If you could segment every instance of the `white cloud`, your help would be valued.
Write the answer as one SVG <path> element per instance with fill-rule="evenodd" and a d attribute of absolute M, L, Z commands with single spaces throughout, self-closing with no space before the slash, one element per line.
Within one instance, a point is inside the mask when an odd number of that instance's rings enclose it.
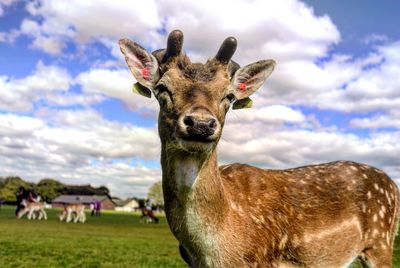
<path fill-rule="evenodd" d="M 1 136 L 14 136 L 12 135 L 22 136 L 31 133 L 36 130 L 41 128 L 44 126 L 44 122 L 39 119 L 30 117 L 23 116 L 19 116 L 14 114 L 0 114 L 0 132 Z"/>
<path fill-rule="evenodd" d="M 389 128 L 400 129 L 400 120 L 398 116 L 394 117 L 391 115 L 378 115 L 380 116 L 369 117 L 359 118 L 355 118 L 350 121 L 350 125 L 351 127 L 360 128 L 372 129 Z"/>
<path fill-rule="evenodd" d="M 126 1 L 110 2 L 105 0 L 84 2 L 75 0 L 62 2 L 56 1 L 42 0 L 44 1 L 32 1 L 27 4 L 27 11 L 36 18 L 43 18 L 43 21 L 35 26 L 35 31 L 31 31 L 30 33 L 34 38 L 34 46 L 42 49 L 46 52 L 54 54 L 60 54 L 62 47 L 59 46 L 67 41 L 73 41 L 81 44 L 93 41 L 100 41 L 107 45 L 109 39 L 117 40 L 122 37 L 128 35 L 132 35 L 147 43 L 154 39 L 152 36 L 157 35 L 156 31 L 161 27 L 161 22 L 158 15 L 156 5 L 154 1 Z M 29 31 L 25 31 L 26 26 L 23 23 L 20 30 L 28 35 Z"/>
<path fill-rule="evenodd" d="M 399 109 L 400 105 L 400 77 L 398 74 L 400 71 L 400 42 L 392 42 L 377 47 L 375 52 L 366 58 L 361 65 L 357 66 L 357 62 L 352 64 L 353 68 L 360 71 L 357 75 L 354 75 L 352 79 L 346 79 L 344 88 L 332 88 L 331 92 L 327 92 L 316 97 L 316 101 L 320 107 L 352 112 L 384 111 L 388 112 Z"/>
<path fill-rule="evenodd" d="M 143 110 L 143 109 L 151 111 L 153 117 L 155 116 L 158 109 L 158 104 L 154 97 L 148 99 L 133 93 L 131 89 L 135 81 L 135 80 L 127 68 L 123 69 L 118 69 L 114 70 L 104 69 L 92 69 L 86 72 L 79 74 L 75 80 L 79 84 L 86 93 L 103 94 L 109 97 L 117 98 L 123 101 L 133 110 Z"/>
<path fill-rule="evenodd" d="M 25 112 L 33 110 L 33 106 L 36 101 L 45 99 L 47 95 L 49 95 L 67 92 L 71 83 L 71 78 L 68 72 L 64 69 L 54 66 L 48 66 L 39 61 L 34 72 L 30 75 L 21 79 L 17 79 L 5 76 L 0 76 L 0 110 Z"/>
<path fill-rule="evenodd" d="M 68 40 L 80 43 L 86 43 L 92 41 L 98 41 L 113 49 L 113 54 L 118 56 L 117 43 L 118 38 L 129 36 L 150 48 L 154 49 L 165 46 L 164 36 L 159 32 L 164 26 L 168 32 L 176 28 L 182 29 L 186 36 L 185 49 L 194 55 L 199 55 L 203 60 L 215 54 L 220 44 L 215 40 L 221 40 L 230 35 L 235 35 L 239 40 L 238 58 L 255 61 L 262 57 L 273 55 L 279 60 L 290 60 L 309 59 L 324 56 L 331 45 L 338 42 L 340 37 L 339 32 L 328 16 L 317 17 L 309 6 L 295 0 L 288 0 L 276 2 L 260 1 L 236 1 L 234 5 L 229 1 L 203 1 L 199 2 L 170 0 L 164 1 L 125 1 L 113 3 L 104 0 L 89 2 L 76 1 L 56 2 L 48 0 L 38 0 L 27 4 L 27 9 L 34 18 L 43 18 L 42 22 L 36 24 L 33 31 L 25 31 L 26 25 L 22 24 L 21 31 L 38 39 L 50 38 L 56 43 L 61 40 Z M 36 46 L 50 52 L 46 47 L 44 41 L 40 42 L 35 40 Z"/>
<path fill-rule="evenodd" d="M 317 57 L 324 56 L 329 46 L 339 41 L 339 32 L 327 16 L 317 17 L 311 8 L 300 2 L 291 0 L 275 2 L 269 1 L 238 1 L 234 3 L 227 1 L 198 1 L 194 2 L 168 1 L 159 1 L 159 12 L 166 17 L 166 29 L 171 30 L 177 28 L 182 29 L 185 34 L 187 40 L 185 48 L 190 51 L 200 51 L 208 57 L 214 55 L 223 39 L 228 36 L 233 35 L 238 38 L 238 50 L 234 58 L 238 59 L 243 64 L 250 61 L 255 61 L 267 57 L 273 57 L 279 61 L 288 60 L 311 59 Z"/>
<path fill-rule="evenodd" d="M 20 36 L 20 32 L 14 29 L 7 32 L 0 32 L 0 43 L 3 42 L 12 43 Z"/>
<path fill-rule="evenodd" d="M 53 55 L 61 55 L 67 46 L 74 43 L 83 54 L 90 53 L 94 42 L 99 42 L 108 48 L 114 57 L 94 62 L 91 68 L 73 78 L 66 69 L 39 63 L 32 75 L 21 79 L 5 76 L 0 77 L 0 110 L 20 112 L 35 111 L 33 118 L 7 114 L 0 118 L 0 158 L 3 174 L 15 174 L 34 179 L 51 176 L 67 182 L 105 184 L 116 195 L 145 194 L 149 185 L 160 178 L 160 170 L 133 163 L 131 159 L 158 162 L 160 147 L 155 127 L 145 128 L 106 120 L 89 106 L 109 98 L 116 98 L 124 101 L 131 110 L 145 112 L 154 118 L 158 109 L 157 101 L 130 93 L 134 80 L 127 67 L 121 67 L 122 57 L 117 44 L 119 38 L 128 37 L 150 49 L 165 48 L 166 36 L 160 30 L 182 29 L 185 35 L 185 49 L 194 61 L 206 59 L 213 56 L 224 38 L 231 35 L 237 37 L 239 45 L 233 59 L 244 65 L 264 58 L 274 58 L 279 63 L 264 88 L 253 97 L 256 108 L 229 113 L 220 148 L 222 162 L 238 161 L 268 167 L 281 168 L 340 159 L 348 159 L 368 163 L 387 170 L 393 177 L 400 178 L 398 154 L 400 133 L 395 132 L 369 133 L 365 136 L 338 132 L 336 126 L 321 126 L 314 115 L 305 115 L 299 107 L 311 107 L 317 110 L 337 110 L 350 113 L 379 112 L 375 117 L 360 116 L 349 122 L 352 127 L 373 129 L 399 125 L 400 92 L 399 88 L 400 44 L 378 35 L 370 36 L 365 45 L 373 46 L 373 51 L 364 57 L 354 58 L 350 55 L 332 54 L 331 48 L 340 41 L 340 33 L 328 16 L 316 16 L 310 7 L 296 0 L 272 1 L 187 1 L 163 0 L 110 2 L 106 1 L 63 1 L 38 0 L 27 3 L 27 9 L 31 16 L 24 19 L 16 36 L 21 33 L 32 37 L 31 46 Z M 64 106 L 62 111 L 44 108 L 34 111 L 34 104 L 41 101 L 54 107 Z M 70 91 L 71 85 L 79 85 L 84 93 L 78 94 Z M 86 106 L 84 110 L 72 111 L 67 107 L 76 104 Z M 9 33 L 0 33 L 0 43 L 11 39 Z"/>
<path fill-rule="evenodd" d="M 11 5 L 17 1 L 18 0 L 0 0 L 0 17 L 3 16 L 5 11 L 3 10 L 7 7 Z"/>
<path fill-rule="evenodd" d="M 302 111 L 295 110 L 289 107 L 281 105 L 272 105 L 258 108 L 246 109 L 241 110 L 237 111 L 233 110 L 232 112 L 235 116 L 229 116 L 227 122 L 238 123 L 246 123 L 257 122 L 263 124 L 269 124 L 280 125 L 283 123 L 290 123 L 299 124 L 305 122 L 306 118 L 301 112 Z"/>
<path fill-rule="evenodd" d="M 385 132 L 372 135 L 368 138 L 359 137 L 353 134 L 336 132 L 298 129 L 290 129 L 268 128 L 268 126 L 257 124 L 236 123 L 238 124 L 226 124 L 220 147 L 220 154 L 222 162 L 226 163 L 235 162 L 243 162 L 270 168 L 286 168 L 314 163 L 320 163 L 338 160 L 351 160 L 370 164 L 384 169 L 389 171 L 393 167 L 400 165 L 400 161 L 398 157 L 400 146 L 397 141 L 399 137 L 400 133 Z M 396 178 L 400 178 L 400 172 L 389 174 Z"/>
<path fill-rule="evenodd" d="M 134 194 L 145 196 L 147 189 L 151 184 L 160 179 L 160 168 L 149 168 L 133 162 L 141 160 L 158 162 L 160 146 L 156 128 L 145 128 L 106 120 L 93 110 L 66 111 L 42 110 L 37 113 L 36 118 L 9 114 L 0 114 L 0 160 L 2 168 L 2 176 L 11 175 L 19 175 L 25 178 L 37 181 L 42 178 L 49 177 L 76 184 L 91 183 L 98 186 L 104 184 L 113 189 L 112 194 L 128 196 Z M 135 189 L 135 185 L 141 186 L 140 190 Z"/>

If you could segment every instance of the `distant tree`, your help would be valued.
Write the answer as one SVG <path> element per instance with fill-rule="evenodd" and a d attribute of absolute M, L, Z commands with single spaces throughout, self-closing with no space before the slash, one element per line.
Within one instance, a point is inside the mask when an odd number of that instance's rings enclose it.
<path fill-rule="evenodd" d="M 154 183 L 149 189 L 147 197 L 153 201 L 155 203 L 152 205 L 156 205 L 158 207 L 164 207 L 164 201 L 163 196 L 162 185 L 161 181 L 157 181 L 159 182 Z"/>
<path fill-rule="evenodd" d="M 49 178 L 45 178 L 40 181 L 36 184 L 25 181 L 21 178 L 16 176 L 10 177 L 0 177 L 0 195 L 5 203 L 16 203 L 16 193 L 18 189 L 22 186 L 26 189 L 32 189 L 39 193 L 45 202 L 50 202 L 58 196 L 63 194 L 78 195 L 110 195 L 110 191 L 106 186 L 94 187 L 90 185 L 67 185 L 60 182 L 54 179 Z"/>
<path fill-rule="evenodd" d="M 1 177 L 0 178 L 0 189 L 4 186 L 5 178 Z"/>
<path fill-rule="evenodd" d="M 109 190 L 106 186 L 101 186 L 97 188 L 92 186 L 88 184 L 89 185 L 67 185 L 61 190 L 61 194 L 76 195 L 109 195 Z"/>
<path fill-rule="evenodd" d="M 105 186 L 103 185 L 98 188 L 98 189 L 101 193 L 102 191 L 104 195 L 109 195 L 110 193 L 109 189 Z"/>
<path fill-rule="evenodd" d="M 47 202 L 50 202 L 58 196 L 59 196 L 61 191 L 65 188 L 64 184 L 56 180 L 50 178 L 47 178 L 43 179 L 37 184 L 35 188 L 37 192 L 41 195 L 42 199 Z"/>
<path fill-rule="evenodd" d="M 3 180 L 2 186 L 0 189 L 0 195 L 5 203 L 15 203 L 16 201 L 16 193 L 19 188 L 21 186 L 27 189 L 32 189 L 34 188 L 34 184 L 25 181 L 19 177 L 15 176 L 11 176 L 9 177 L 5 177 Z"/>

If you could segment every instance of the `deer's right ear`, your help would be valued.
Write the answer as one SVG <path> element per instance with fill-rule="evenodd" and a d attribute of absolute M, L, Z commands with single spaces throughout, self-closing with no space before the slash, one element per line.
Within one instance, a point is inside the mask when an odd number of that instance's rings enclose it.
<path fill-rule="evenodd" d="M 149 53 L 142 47 L 138 44 L 128 39 L 120 39 L 119 44 L 121 51 L 124 55 L 127 63 L 131 72 L 141 86 L 149 89 L 154 90 L 155 86 L 160 78 L 159 70 L 159 66 L 156 58 L 150 53 Z M 141 91 L 135 91 L 140 94 Z"/>

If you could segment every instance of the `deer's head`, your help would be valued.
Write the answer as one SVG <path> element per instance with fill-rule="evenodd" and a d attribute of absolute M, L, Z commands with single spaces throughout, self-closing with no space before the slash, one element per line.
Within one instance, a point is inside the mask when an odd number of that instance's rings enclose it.
<path fill-rule="evenodd" d="M 220 137 L 226 114 L 233 102 L 235 108 L 245 106 L 250 103 L 249 96 L 262 86 L 267 77 L 272 73 L 275 64 L 274 60 L 264 60 L 241 67 L 231 59 L 236 49 L 237 43 L 235 38 L 229 37 L 224 41 L 216 55 L 204 64 L 198 63 L 191 63 L 188 57 L 182 52 L 183 36 L 181 31 L 175 30 L 168 36 L 167 48 L 155 51 L 151 54 L 138 44 L 127 39 L 121 39 L 119 43 L 121 50 L 132 73 L 138 82 L 135 86 L 137 92 L 148 97 L 153 93 L 160 105 L 159 122 L 159 133 L 162 143 L 170 148 L 191 152 L 208 152 L 214 149 Z"/>

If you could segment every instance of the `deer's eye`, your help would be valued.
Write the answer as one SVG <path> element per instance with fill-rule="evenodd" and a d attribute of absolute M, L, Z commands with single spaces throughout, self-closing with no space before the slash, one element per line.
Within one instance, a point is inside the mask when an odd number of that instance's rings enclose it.
<path fill-rule="evenodd" d="M 227 95 L 222 99 L 222 101 L 226 101 L 225 100 L 229 102 L 230 103 L 232 103 L 235 99 L 235 98 L 234 94 L 231 93 Z"/>
<path fill-rule="evenodd" d="M 172 102 L 172 94 L 168 87 L 162 84 L 160 84 L 155 87 L 155 95 L 159 102 L 162 107 L 166 106 L 167 104 Z"/>
<path fill-rule="evenodd" d="M 224 111 L 225 109 L 225 114 L 228 111 L 232 103 L 233 101 L 234 103 L 235 98 L 234 94 L 231 93 L 227 95 L 221 100 L 220 106 Z"/>
<path fill-rule="evenodd" d="M 235 99 L 235 98 L 234 94 L 230 93 L 232 94 L 228 94 L 226 97 L 229 101 L 231 104 Z"/>

